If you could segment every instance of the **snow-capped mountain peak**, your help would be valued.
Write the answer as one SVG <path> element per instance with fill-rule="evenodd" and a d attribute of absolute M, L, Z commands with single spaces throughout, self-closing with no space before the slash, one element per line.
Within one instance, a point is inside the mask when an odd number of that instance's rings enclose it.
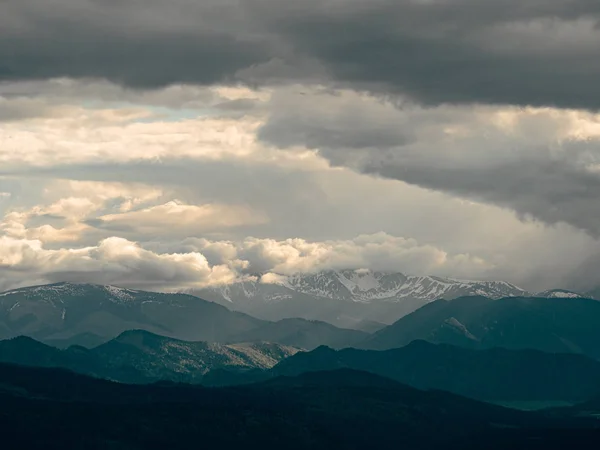
<path fill-rule="evenodd" d="M 279 284 L 293 291 L 315 296 L 333 299 L 354 301 L 364 303 L 370 303 L 377 300 L 400 301 L 404 298 L 418 298 L 430 301 L 438 299 L 449 299 L 467 295 L 479 295 L 491 298 L 499 298 L 513 296 L 528 295 L 526 291 L 506 282 L 498 281 L 468 281 L 430 276 L 407 276 L 401 273 L 391 273 L 366 270 L 355 270 L 325 271 L 314 274 L 295 275 L 280 279 Z"/>
<path fill-rule="evenodd" d="M 549 298 L 584 298 L 584 296 L 575 292 L 570 291 L 561 289 L 552 289 L 554 290 L 549 290 L 541 292 L 535 294 L 536 297 Z"/>
<path fill-rule="evenodd" d="M 390 323 L 429 303 L 441 299 L 448 300 L 468 296 L 478 296 L 494 299 L 509 297 L 530 297 L 536 295 L 505 281 L 460 280 L 435 276 L 408 276 L 404 274 L 362 269 L 350 270 L 329 270 L 308 274 L 298 274 L 287 276 L 269 273 L 236 283 L 192 291 L 194 295 L 210 300 L 264 319 L 277 320 L 289 317 L 302 317 L 307 319 L 327 321 L 343 327 L 355 327 L 365 319 L 381 323 Z M 567 296 L 556 291 L 548 291 L 548 297 Z"/>

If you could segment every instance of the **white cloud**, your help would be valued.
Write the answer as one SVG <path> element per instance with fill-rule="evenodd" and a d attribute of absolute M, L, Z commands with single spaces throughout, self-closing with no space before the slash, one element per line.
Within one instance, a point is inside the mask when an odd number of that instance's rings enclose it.
<path fill-rule="evenodd" d="M 51 107 L 52 114 L 34 115 L 6 123 L 0 128 L 0 211 L 0 233 L 17 242 L 39 242 L 43 251 L 63 251 L 99 247 L 97 243 L 116 236 L 158 255 L 201 253 L 211 266 L 222 266 L 237 274 L 259 271 L 289 273 L 327 268 L 365 267 L 472 278 L 506 279 L 532 289 L 568 286 L 574 278 L 583 285 L 593 282 L 592 276 L 583 281 L 573 273 L 599 249 L 596 240 L 561 222 L 550 227 L 525 215 L 520 218 L 506 205 L 467 195 L 461 196 L 360 173 L 366 167 L 431 168 L 437 181 L 456 167 L 475 172 L 525 160 L 571 159 L 590 172 L 598 169 L 598 152 L 591 146 L 600 136 L 600 116 L 589 112 L 541 108 L 443 106 L 428 108 L 343 90 L 333 92 L 310 86 L 280 87 L 259 91 L 238 87 L 194 88 L 189 86 L 134 92 L 106 83 L 91 84 L 62 80 L 50 83 L 29 82 L 11 86 L 6 98 L 26 106 L 39 101 Z M 219 103 L 249 100 L 260 105 L 252 114 L 238 116 L 218 115 Z M 104 279 L 93 271 L 80 274 L 92 281 Z M 588 146 L 577 150 L 563 144 L 573 142 Z M 526 192 L 537 193 L 537 185 L 532 183 Z M 591 203 L 586 216 L 593 216 L 595 205 Z M 22 271 L 21 278 L 39 279 Z M 582 189 L 576 197 L 588 202 Z"/>
<path fill-rule="evenodd" d="M 96 219 L 100 221 L 103 228 L 126 227 L 132 228 L 139 235 L 155 235 L 168 236 L 174 234 L 180 236 L 191 236 L 200 233 L 218 231 L 225 228 L 233 228 L 242 226 L 265 224 L 269 219 L 263 214 L 258 213 L 245 206 L 237 205 L 208 204 L 202 205 L 188 205 L 177 200 L 173 200 L 163 204 L 121 213 L 100 216 Z"/>
<path fill-rule="evenodd" d="M 144 249 L 137 243 L 115 237 L 102 240 L 97 246 L 74 249 L 67 248 L 55 250 L 45 249 L 40 240 L 19 240 L 0 236 L 0 266 L 2 270 L 0 276 L 0 288 L 6 289 L 27 284 L 29 280 L 43 280 L 50 282 L 62 280 L 91 282 L 163 289 L 170 287 L 196 287 L 229 282 L 235 278 L 235 274 L 225 265 L 210 266 L 203 255 L 195 252 L 183 254 L 158 254 Z"/>
<path fill-rule="evenodd" d="M 452 255 L 431 245 L 421 245 L 416 240 L 391 236 L 385 233 L 378 233 L 373 235 L 362 235 L 350 240 L 336 240 L 313 242 L 298 238 L 279 241 L 272 239 L 247 238 L 238 242 L 212 242 L 205 240 L 188 241 L 189 248 L 196 248 L 201 252 L 209 251 L 212 261 L 224 264 L 232 260 L 246 262 L 246 272 L 269 272 L 281 275 L 314 272 L 327 269 L 370 268 L 377 270 L 392 271 L 421 274 L 426 273 L 445 275 L 452 273 L 469 274 L 481 274 L 490 269 L 490 265 L 480 258 L 465 254 Z"/>
<path fill-rule="evenodd" d="M 291 239 L 283 241 L 249 238 L 241 242 L 212 242 L 200 239 L 196 242 L 198 249 L 184 252 L 157 252 L 146 249 L 138 243 L 116 237 L 104 239 L 94 246 L 79 248 L 46 249 L 41 240 L 12 238 L 4 236 L 0 239 L 0 265 L 3 269 L 0 276 L 0 287 L 5 289 L 24 284 L 27 280 L 68 281 L 81 281 L 119 284 L 137 287 L 150 287 L 158 289 L 197 287 L 231 282 L 257 270 L 272 272 L 271 279 L 282 274 L 368 266 L 376 269 L 408 271 L 416 270 L 441 274 L 458 269 L 461 273 L 472 273 L 485 268 L 485 262 L 467 255 L 452 255 L 431 246 L 422 246 L 414 241 L 382 234 L 361 237 L 348 241 L 307 242 L 301 239 Z M 203 249 L 212 254 L 212 265 L 203 253 Z M 221 262 L 214 262 L 215 257 L 220 258 Z"/>

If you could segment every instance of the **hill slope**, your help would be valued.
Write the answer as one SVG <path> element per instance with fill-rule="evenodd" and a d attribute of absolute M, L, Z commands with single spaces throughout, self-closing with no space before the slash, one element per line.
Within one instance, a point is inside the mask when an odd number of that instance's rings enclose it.
<path fill-rule="evenodd" d="M 224 345 L 202 342 L 188 342 L 156 335 L 145 331 L 137 330 L 126 332 L 114 339 L 93 349 L 87 349 L 75 346 L 65 350 L 59 350 L 26 337 L 20 337 L 0 342 L 0 362 L 18 364 L 26 366 L 53 367 L 69 369 L 79 373 L 130 383 L 146 383 L 164 380 L 193 383 L 198 383 L 207 372 L 222 369 L 233 371 L 256 369 L 269 369 L 282 360 L 297 352 L 297 349 L 276 344 L 262 343 Z"/>
<path fill-rule="evenodd" d="M 272 323 L 230 310 L 220 305 L 185 294 L 167 294 L 126 289 L 109 286 L 82 284 L 60 283 L 56 284 L 18 289 L 0 294 L 0 340 L 23 335 L 64 347 L 74 343 L 84 343 L 95 344 L 107 341 L 128 330 L 141 329 L 157 334 L 190 341 L 227 342 L 241 342 L 238 337 L 250 332 L 260 334 L 261 340 L 276 342 L 278 334 L 270 335 L 260 329 L 274 327 Z M 361 335 L 327 325 L 329 337 L 309 348 L 322 344 L 338 347 L 356 342 L 357 337 L 365 338 L 366 334 Z M 313 327 L 317 336 L 326 325 L 315 323 L 308 325 L 303 320 L 294 325 L 291 321 L 286 325 L 303 329 Z M 306 339 L 297 342 L 287 339 L 286 344 L 298 346 L 308 343 Z M 352 342 L 344 342 L 344 336 L 350 337 Z"/>
<path fill-rule="evenodd" d="M 369 374 L 349 370 L 308 374 L 293 378 L 281 378 L 263 384 L 225 389 L 209 389 L 178 385 L 131 386 L 96 380 L 62 371 L 37 369 L 0 365 L 0 400 L 7 414 L 0 413 L 0 424 L 4 441 L 27 449 L 51 448 L 186 449 L 200 444 L 209 448 L 232 449 L 246 448 L 337 449 L 395 448 L 414 449 L 461 448 L 518 449 L 593 448 L 600 443 L 596 420 L 552 418 L 500 408 L 441 392 L 424 392 Z"/>
<path fill-rule="evenodd" d="M 372 349 L 388 349 L 401 347 L 415 340 L 425 340 L 436 343 L 445 343 L 474 349 L 501 347 L 512 349 L 534 349 L 554 353 L 580 353 L 600 360 L 600 301 L 581 298 L 508 298 L 493 300 L 481 297 L 466 297 L 449 301 L 440 300 L 427 305 L 367 338 L 361 347 Z"/>
<path fill-rule="evenodd" d="M 232 337 L 235 341 L 240 342 L 272 341 L 287 345 L 296 346 L 307 349 L 313 349 L 325 343 L 334 348 L 341 348 L 353 346 L 365 340 L 369 334 L 358 330 L 340 329 L 328 323 L 301 319 L 284 319 L 277 322 L 271 322 L 259 328 L 236 335 Z"/>
<path fill-rule="evenodd" d="M 486 401 L 584 401 L 600 393 L 600 362 L 579 355 L 567 354 L 552 354 L 531 350 L 508 350 L 502 349 L 472 350 L 446 345 L 436 345 L 421 341 L 414 341 L 406 347 L 384 351 L 376 351 L 349 349 L 337 351 L 324 347 L 309 352 L 297 354 L 282 361 L 270 371 L 271 376 L 286 375 L 296 375 L 306 372 L 347 368 L 375 373 L 421 389 L 438 389 Z"/>

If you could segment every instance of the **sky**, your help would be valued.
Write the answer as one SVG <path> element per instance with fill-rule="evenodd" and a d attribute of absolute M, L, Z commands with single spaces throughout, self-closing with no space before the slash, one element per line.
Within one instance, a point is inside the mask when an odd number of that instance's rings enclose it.
<path fill-rule="evenodd" d="M 600 285 L 600 84 L 600 2 L 592 0 L 278 0 L 0 0 L 0 290 L 59 281 L 94 282 L 160 290 L 201 287 L 233 282 L 258 273 L 290 274 L 332 269 L 367 269 L 480 280 L 505 280 L 531 290 L 562 288 L 584 291 Z"/>

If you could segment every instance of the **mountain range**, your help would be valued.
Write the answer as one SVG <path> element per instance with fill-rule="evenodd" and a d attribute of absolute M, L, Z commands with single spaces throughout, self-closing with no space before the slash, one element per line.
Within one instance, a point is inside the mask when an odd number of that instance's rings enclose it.
<path fill-rule="evenodd" d="M 17 446 L 42 449 L 49 439 L 59 448 L 187 448 L 198 443 L 221 448 L 257 447 L 316 448 L 441 448 L 562 448 L 600 442 L 600 428 L 594 415 L 600 413 L 600 301 L 565 291 L 548 291 L 538 298 L 519 291 L 499 298 L 503 284 L 490 285 L 486 296 L 474 295 L 449 299 L 428 299 L 425 304 L 388 325 L 365 316 L 356 316 L 370 332 L 340 328 L 326 322 L 303 318 L 261 319 L 185 293 L 157 293 L 99 285 L 61 283 L 17 289 L 0 294 L 0 369 L 0 400 L 6 413 L 0 412 L 0 426 L 8 440 L 26 436 Z M 356 293 L 356 299 L 339 295 L 326 301 L 298 279 L 284 289 L 299 289 L 305 311 L 314 303 L 345 305 L 378 311 L 378 305 L 389 307 L 404 303 L 384 297 L 382 285 L 392 286 L 390 279 L 380 278 L 378 288 L 366 272 L 359 272 L 345 288 Z M 492 403 L 527 409 L 523 402 L 545 405 L 583 403 L 577 406 L 534 413 L 506 409 Z M 275 311 L 283 302 L 254 298 Z M 278 283 L 261 283 L 278 290 Z"/>
<path fill-rule="evenodd" d="M 360 350 L 350 348 L 337 351 L 326 347 L 320 347 L 310 352 L 302 352 L 286 358 L 265 373 L 269 376 L 295 376 L 306 372 L 335 370 L 344 368 L 369 372 L 392 379 L 419 389 L 437 389 L 485 401 L 522 402 L 581 402 L 600 394 L 600 362 L 581 355 L 557 353 L 547 353 L 535 350 L 510 350 L 499 348 L 483 350 L 472 350 L 444 344 L 432 344 L 425 341 L 414 341 L 405 347 L 383 351 Z"/>
<path fill-rule="evenodd" d="M 442 448 L 481 449 L 527 449 L 598 448 L 600 437 L 597 419 L 570 409 L 555 411 L 551 414 L 518 411 L 476 401 L 441 391 L 422 391 L 373 374 L 348 369 L 308 373 L 293 377 L 281 377 L 248 386 L 216 389 L 177 384 L 158 384 L 135 386 L 99 380 L 56 369 L 33 368 L 0 364 L 0 401 L 3 406 L 0 421 L 4 442 L 15 448 L 40 449 L 55 448 L 124 449 L 186 449 L 201 445 L 209 448 L 232 449 L 246 448 L 331 449 L 351 450 L 368 448 L 430 450 Z"/>
<path fill-rule="evenodd" d="M 76 346 L 61 350 L 26 337 L 21 337 L 0 341 L 0 362 L 28 366 L 61 368 L 88 375 L 128 383 L 148 383 L 166 380 L 176 382 L 197 383 L 201 381 L 203 376 L 210 371 L 227 369 L 230 373 L 254 369 L 268 370 L 282 360 L 299 351 L 295 348 L 269 343 L 235 344 L 226 345 L 202 342 L 188 342 L 157 335 L 141 330 L 131 330 L 123 333 L 116 338 L 92 349 Z"/>
<path fill-rule="evenodd" d="M 421 389 L 437 389 L 484 401 L 501 402 L 536 402 L 545 405 L 561 402 L 572 403 L 584 401 L 600 394 L 600 362 L 581 355 L 543 352 L 535 350 L 510 350 L 499 348 L 484 350 L 472 350 L 449 345 L 415 341 L 404 347 L 385 351 L 361 350 L 350 348 L 337 351 L 328 347 L 322 346 L 310 352 L 302 352 L 295 348 L 267 343 L 221 345 L 212 343 L 182 341 L 139 330 L 131 330 L 93 349 L 76 346 L 60 350 L 26 337 L 21 337 L 0 341 L 0 362 L 25 366 L 61 368 L 87 375 L 128 383 L 144 384 L 165 381 L 202 384 L 208 386 L 243 385 L 284 376 L 297 376 L 303 373 L 347 369 L 369 372 Z"/>
<path fill-rule="evenodd" d="M 441 299 L 448 300 L 466 296 L 481 296 L 492 299 L 511 297 L 576 298 L 584 296 L 573 292 L 559 289 L 535 293 L 524 290 L 512 284 L 501 281 L 469 281 L 429 276 L 408 276 L 404 274 L 361 270 L 329 270 L 316 273 L 288 276 L 272 275 L 257 275 L 250 279 L 231 284 L 187 291 L 193 295 L 266 320 L 278 320 L 294 317 L 325 321 L 341 327 L 374 331 L 378 322 L 381 328 L 433 301 Z"/>
<path fill-rule="evenodd" d="M 415 340 L 443 343 L 475 349 L 502 347 L 512 349 L 535 349 L 548 352 L 579 353 L 600 360 L 600 302 L 561 292 L 545 298 L 512 296 L 495 299 L 480 296 L 462 297 L 451 300 L 435 300 L 404 316 L 389 326 L 374 326 L 375 333 L 340 328 L 325 322 L 296 318 L 271 321 L 260 319 L 187 294 L 175 293 L 169 294 L 85 284 L 58 283 L 51 285 L 22 288 L 0 294 L 0 339 L 27 336 L 63 349 L 75 345 L 95 347 L 129 330 L 144 330 L 155 334 L 185 341 L 217 342 L 222 344 L 268 342 L 309 350 L 324 345 L 337 349 L 347 347 L 384 350 L 402 347 Z M 357 305 L 368 309 L 378 304 L 351 301 L 331 300 L 339 304 Z M 304 306 L 304 311 L 310 311 L 310 303 Z"/>
<path fill-rule="evenodd" d="M 227 343 L 265 341 L 302 348 L 311 349 L 323 344 L 338 348 L 358 344 L 369 335 L 361 331 L 340 329 L 330 324 L 302 319 L 291 319 L 279 324 L 255 318 L 243 313 L 232 311 L 220 305 L 189 295 L 176 293 L 168 294 L 89 284 L 58 283 L 49 285 L 29 287 L 13 290 L 0 294 L 0 340 L 23 335 L 61 347 L 68 347 L 73 344 L 95 346 L 111 339 L 126 331 L 136 329 L 187 341 L 201 341 Z"/>
<path fill-rule="evenodd" d="M 371 349 L 391 349 L 404 346 L 415 340 L 424 340 L 435 343 L 443 343 L 475 349 L 501 347 L 509 349 L 535 349 L 551 353 L 578 353 L 600 360 L 600 301 L 582 298 L 548 298 L 514 297 L 493 300 L 483 297 L 465 297 L 450 301 L 440 300 L 433 302 L 402 318 L 393 324 L 371 335 L 359 347 Z"/>

